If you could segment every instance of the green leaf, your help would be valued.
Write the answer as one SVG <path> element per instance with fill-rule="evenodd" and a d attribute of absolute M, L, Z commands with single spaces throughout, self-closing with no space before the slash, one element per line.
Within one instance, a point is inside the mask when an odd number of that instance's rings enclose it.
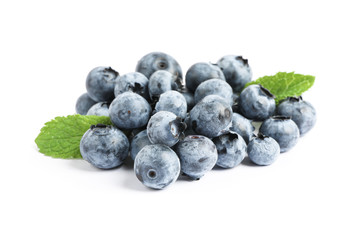
<path fill-rule="evenodd" d="M 279 72 L 272 76 L 266 76 L 259 78 L 255 81 L 250 82 L 245 85 L 245 88 L 250 85 L 255 84 L 261 84 L 265 88 L 269 90 L 275 97 L 276 103 L 288 97 L 292 97 L 299 96 L 306 91 L 314 84 L 315 78 L 314 76 L 308 75 L 296 74 L 293 72 L 288 73 L 284 72 Z"/>
<path fill-rule="evenodd" d="M 82 115 L 76 114 L 78 115 L 70 115 L 66 117 L 58 117 L 46 123 L 35 140 L 40 152 L 48 156 L 59 158 L 82 158 L 80 151 L 80 141 L 84 133 L 89 129 L 91 125 L 101 124 L 112 125 L 109 117 L 99 116 L 92 116 Z"/>

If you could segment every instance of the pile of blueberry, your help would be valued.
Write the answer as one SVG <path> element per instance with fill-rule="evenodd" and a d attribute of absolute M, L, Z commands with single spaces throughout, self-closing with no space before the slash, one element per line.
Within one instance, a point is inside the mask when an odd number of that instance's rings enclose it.
<path fill-rule="evenodd" d="M 80 96 L 76 104 L 76 113 L 87 115 L 109 116 L 113 125 L 94 124 L 83 136 L 80 143 L 80 150 L 82 157 L 96 167 L 102 169 L 109 169 L 120 166 L 129 155 L 134 162 L 134 170 L 137 177 L 145 186 L 155 189 L 163 189 L 177 179 L 180 173 L 194 180 L 199 179 L 216 165 L 222 168 L 232 168 L 240 164 L 247 155 L 252 162 L 259 165 L 271 165 L 280 153 L 290 150 L 298 141 L 299 137 L 307 132 L 314 126 L 316 119 L 316 112 L 310 103 L 303 101 L 301 97 L 290 97 L 276 106 L 274 96 L 260 85 L 250 85 L 244 89 L 245 84 L 252 80 L 252 72 L 247 60 L 239 56 L 229 55 L 222 58 L 215 64 L 201 62 L 193 65 L 188 69 L 184 82 L 181 67 L 173 57 L 161 52 L 153 52 L 140 59 L 134 72 L 121 75 L 110 67 L 97 67 L 88 74 L 86 81 L 87 92 Z M 263 121 L 256 136 L 252 121 Z"/>

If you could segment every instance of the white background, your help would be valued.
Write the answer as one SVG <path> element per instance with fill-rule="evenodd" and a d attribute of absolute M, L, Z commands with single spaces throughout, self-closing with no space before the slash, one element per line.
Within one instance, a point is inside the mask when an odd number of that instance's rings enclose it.
<path fill-rule="evenodd" d="M 356 1 L 186 1 L 0 1 L 1 122 L 0 209 L 0 239 L 360 239 L 360 211 L 359 185 L 360 181 L 359 144 L 359 64 L 360 48 L 359 25 L 360 19 Z M 318 120 L 315 128 L 299 141 L 296 147 L 280 156 L 274 164 L 268 167 L 259 167 L 243 164 L 231 170 L 213 170 L 198 182 L 180 180 L 161 192 L 147 189 L 138 181 L 129 166 L 107 171 L 97 170 L 82 160 L 65 160 L 46 157 L 38 152 L 34 140 L 44 123 L 58 116 L 73 114 L 76 100 L 85 90 L 85 79 L 88 72 L 95 66 L 111 66 L 122 74 L 134 71 L 137 61 L 144 55 L 153 51 L 161 51 L 172 55 L 181 65 L 184 73 L 194 63 L 202 61 L 216 62 L 222 55 L 235 54 L 248 58 L 254 74 L 254 79 L 281 71 L 292 71 L 316 76 L 315 85 L 303 96 L 317 108 Z"/>

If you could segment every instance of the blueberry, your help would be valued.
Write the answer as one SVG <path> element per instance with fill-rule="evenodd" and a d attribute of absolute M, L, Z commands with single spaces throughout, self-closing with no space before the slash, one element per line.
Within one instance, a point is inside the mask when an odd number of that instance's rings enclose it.
<path fill-rule="evenodd" d="M 230 130 L 235 132 L 239 134 L 245 141 L 248 144 L 252 136 L 255 129 L 253 125 L 252 126 L 252 121 L 246 118 L 239 114 L 234 112 L 233 114 L 232 121 L 230 128 Z"/>
<path fill-rule="evenodd" d="M 278 143 L 272 138 L 259 133 L 257 137 L 253 138 L 252 139 L 249 143 L 247 149 L 248 155 L 250 160 L 256 164 L 259 165 L 263 165 L 263 166 L 272 164 L 277 158 L 279 156 L 280 152 L 280 147 Z"/>
<path fill-rule="evenodd" d="M 138 94 L 145 98 L 145 99 L 150 100 L 149 96 L 148 87 L 148 82 L 149 82 L 148 78 L 144 75 L 138 72 L 131 72 L 120 76 L 116 82 L 114 89 L 114 94 L 116 98 L 119 94 L 129 91 L 130 91 Z"/>
<path fill-rule="evenodd" d="M 123 132 L 115 127 L 101 124 L 92 125 L 90 129 L 84 134 L 80 142 L 80 152 L 83 158 L 96 167 L 102 169 L 109 169 L 120 166 L 128 155 L 129 147 L 129 143 L 127 138 Z"/>
<path fill-rule="evenodd" d="M 297 125 L 300 131 L 300 134 L 303 135 L 307 133 L 308 131 L 312 129 L 316 122 L 316 112 L 314 107 L 308 102 L 303 100 L 301 96 L 297 98 L 295 97 L 291 97 L 285 100 L 278 105 L 277 109 L 277 113 L 280 115 L 291 117 L 291 118 Z"/>
<path fill-rule="evenodd" d="M 166 111 L 161 111 L 154 114 L 150 119 L 147 126 L 147 132 L 150 142 L 154 144 L 163 144 L 171 147 L 177 143 L 180 140 L 178 139 L 183 137 L 183 133 L 186 128 L 186 123 L 181 122 L 181 118 L 177 117 L 174 113 Z"/>
<path fill-rule="evenodd" d="M 194 94 L 187 89 L 188 88 L 183 87 L 183 88 L 177 90 L 185 97 L 187 104 L 187 111 L 190 111 L 193 107 L 195 105 Z"/>
<path fill-rule="evenodd" d="M 201 100 L 206 96 L 211 95 L 217 95 L 224 98 L 231 106 L 233 103 L 233 98 L 232 100 L 233 95 L 233 91 L 231 87 L 227 82 L 220 79 L 210 79 L 203 82 L 196 88 L 194 96 L 195 100 L 195 103 L 197 103 Z"/>
<path fill-rule="evenodd" d="M 163 93 L 167 91 L 173 90 L 177 90 L 178 89 L 176 83 L 173 81 L 176 81 L 176 76 L 175 76 L 169 72 L 163 70 L 159 70 L 159 71 L 154 72 L 151 76 L 149 80 L 149 87 L 148 85 L 150 97 L 152 99 L 157 98 Z"/>
<path fill-rule="evenodd" d="M 214 143 L 216 146 L 218 154 L 218 159 L 216 165 L 217 165 L 223 168 L 232 168 L 240 164 L 245 157 L 246 155 L 246 143 L 242 137 L 238 134 L 234 132 L 229 132 L 212 139 Z"/>
<path fill-rule="evenodd" d="M 149 139 L 147 134 L 147 130 L 144 130 L 135 135 L 131 141 L 130 150 L 130 154 L 132 159 L 135 160 L 135 158 L 138 153 L 141 149 L 147 145 L 148 145 L 152 144 Z"/>
<path fill-rule="evenodd" d="M 191 126 L 196 133 L 212 138 L 221 135 L 227 128 L 231 122 L 233 113 L 231 107 L 225 99 L 219 96 L 215 95 L 210 95 L 205 97 L 197 104 L 193 108 L 190 112 L 190 116 Z"/>
<path fill-rule="evenodd" d="M 77 100 L 75 110 L 76 108 L 76 113 L 83 115 L 86 115 L 89 109 L 95 104 L 96 104 L 96 101 L 95 101 L 86 93 L 82 94 Z"/>
<path fill-rule="evenodd" d="M 94 101 L 99 102 L 111 102 L 114 98 L 114 91 L 115 83 L 119 75 L 119 73 L 114 70 L 110 67 L 97 67 L 90 71 L 90 72 L 87 77 L 86 82 L 86 88 L 89 95 Z"/>
<path fill-rule="evenodd" d="M 273 116 L 263 122 L 260 127 L 259 132 L 266 136 L 271 137 L 277 141 L 280 146 L 280 152 L 285 152 L 289 150 L 294 146 L 295 146 L 298 141 L 300 133 L 298 128 L 295 122 L 288 117 L 282 116 Z"/>
<path fill-rule="evenodd" d="M 241 92 L 241 91 L 244 87 L 246 83 L 250 82 L 252 77 L 252 71 L 248 63 L 248 60 L 243 58 L 242 56 L 230 55 L 229 55 L 222 57 L 217 63 L 217 65 L 221 68 L 223 73 L 224 73 L 226 80 L 231 86 L 233 88 L 234 92 Z"/>
<path fill-rule="evenodd" d="M 106 102 L 99 102 L 94 105 L 88 110 L 87 115 L 105 116 L 109 117 L 109 104 Z"/>
<path fill-rule="evenodd" d="M 160 95 L 159 101 L 156 104 L 155 109 L 157 112 L 162 111 L 168 111 L 173 113 L 177 116 L 183 119 L 186 117 L 187 109 L 187 103 L 185 97 L 180 93 L 176 91 L 172 90 L 164 93 Z"/>
<path fill-rule="evenodd" d="M 110 105 L 109 111 L 110 113 L 110 118 L 114 125 L 116 125 L 118 128 L 129 129 L 139 128 L 146 125 L 150 116 L 151 108 L 148 102 L 141 96 L 135 93 L 131 92 L 126 92 L 117 96 Z"/>
<path fill-rule="evenodd" d="M 200 179 L 204 174 L 212 169 L 215 165 L 218 159 L 218 155 L 216 147 L 214 143 L 208 138 L 204 136 L 198 135 L 191 135 L 186 137 L 175 146 L 176 152 L 180 158 L 181 168 L 182 172 L 186 175 L 193 179 Z"/>
<path fill-rule="evenodd" d="M 219 67 L 215 64 L 208 63 L 202 62 L 198 62 L 200 63 L 196 63 L 189 68 L 185 76 L 186 86 L 190 91 L 195 92 L 196 88 L 203 82 L 207 80 L 216 78 L 220 79 L 225 80 L 225 77 L 223 73 Z"/>
<path fill-rule="evenodd" d="M 262 121 L 268 118 L 274 114 L 276 107 L 274 97 L 268 90 L 264 88 L 260 85 L 250 85 L 243 90 L 239 96 L 236 102 L 238 109 L 239 113 L 249 119 L 258 121 Z"/>
<path fill-rule="evenodd" d="M 155 72 L 159 70 L 165 70 L 169 72 L 173 75 L 176 76 L 181 82 L 182 76 L 182 71 L 180 66 L 176 60 L 174 58 L 167 54 L 160 52 L 153 52 L 146 55 L 139 60 L 136 67 L 136 72 L 139 72 L 143 74 L 149 79 L 151 75 Z"/>
<path fill-rule="evenodd" d="M 134 165 L 134 170 L 137 178 L 147 187 L 155 189 L 163 189 L 175 181 L 178 177 L 180 173 L 180 162 L 178 157 L 172 149 L 164 145 L 156 144 L 154 145 L 148 145 L 142 148 L 135 158 Z"/>

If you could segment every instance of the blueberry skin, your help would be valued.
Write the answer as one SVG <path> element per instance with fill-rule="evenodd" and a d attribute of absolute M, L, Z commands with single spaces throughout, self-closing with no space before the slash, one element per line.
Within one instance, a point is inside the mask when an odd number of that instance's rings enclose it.
<path fill-rule="evenodd" d="M 86 115 L 89 109 L 95 104 L 96 104 L 96 101 L 95 101 L 91 98 L 90 97 L 87 93 L 85 93 L 81 95 L 77 100 L 75 108 L 76 112 L 77 113 L 82 115 Z"/>
<path fill-rule="evenodd" d="M 159 52 L 152 52 L 142 57 L 138 62 L 136 68 L 136 72 L 139 72 L 143 74 L 149 79 L 151 75 L 155 72 L 159 70 L 164 70 L 170 72 L 172 75 L 177 76 L 180 82 L 182 78 L 182 70 L 179 64 L 174 58 L 169 55 L 165 53 Z"/>
<path fill-rule="evenodd" d="M 190 120 L 192 129 L 197 133 L 211 138 L 215 137 L 220 135 L 226 131 L 230 124 L 232 119 L 233 112 L 231 107 L 225 99 L 219 96 L 215 95 L 210 95 L 205 97 L 197 104 L 193 108 L 190 112 Z"/>
<path fill-rule="evenodd" d="M 80 142 L 80 152 L 83 158 L 96 167 L 102 169 L 109 169 L 120 166 L 128 155 L 129 147 L 129 142 L 127 138 L 124 133 L 120 130 L 113 126 L 107 126 L 102 124 L 98 124 L 95 126 L 93 125 L 83 136 Z"/>
<path fill-rule="evenodd" d="M 287 99 L 280 103 L 277 107 L 277 114 L 282 115 L 290 117 L 297 125 L 300 131 L 300 135 L 304 135 L 310 130 L 313 128 L 316 122 L 316 112 L 314 107 L 308 102 L 303 100 L 301 96 L 299 98 L 291 97 Z"/>
<path fill-rule="evenodd" d="M 122 93 L 129 91 L 136 93 L 148 100 L 150 100 L 148 88 L 148 82 L 149 82 L 148 78 L 144 75 L 138 72 L 131 72 L 120 76 L 116 82 L 114 89 L 114 93 L 115 97 L 116 97 Z"/>
<path fill-rule="evenodd" d="M 245 141 L 248 144 L 252 136 L 255 129 L 256 128 L 252 125 L 252 121 L 246 118 L 239 114 L 234 112 L 233 114 L 231 126 L 230 125 L 230 130 L 235 132 L 239 134 Z"/>
<path fill-rule="evenodd" d="M 99 102 L 94 105 L 88 110 L 87 115 L 105 116 L 109 117 L 109 104 L 105 102 Z"/>
<path fill-rule="evenodd" d="M 280 153 L 280 147 L 278 143 L 272 138 L 267 136 L 265 136 L 260 133 L 257 137 L 253 138 L 249 143 L 247 149 L 248 155 L 250 160 L 257 165 L 266 166 L 271 164 L 276 160 Z"/>
<path fill-rule="evenodd" d="M 221 69 L 225 76 L 226 80 L 231 86 L 232 87 L 234 92 L 241 92 L 241 91 L 244 87 L 246 83 L 250 82 L 252 77 L 252 71 L 248 63 L 248 60 L 243 58 L 242 56 L 230 55 L 229 55 L 222 57 L 217 63 L 217 64 Z"/>
<path fill-rule="evenodd" d="M 180 173 L 180 161 L 177 155 L 172 149 L 167 146 L 158 144 L 148 145 L 141 149 L 137 155 L 134 161 L 134 171 L 138 179 L 147 187 L 160 190 L 163 189 L 175 181 L 176 181 Z"/>
<path fill-rule="evenodd" d="M 185 78 L 186 86 L 190 91 L 195 92 L 196 88 L 203 82 L 207 80 L 217 78 L 217 79 L 221 79 L 225 81 L 225 77 L 223 73 L 219 67 L 215 64 L 208 63 L 202 62 L 198 62 L 200 63 L 196 63 L 189 68 L 186 74 Z"/>
<path fill-rule="evenodd" d="M 182 172 L 188 176 L 192 179 L 197 180 L 204 176 L 204 174 L 212 169 L 215 165 L 217 161 L 218 157 L 218 153 L 215 144 L 208 138 L 204 136 L 198 135 L 190 135 L 186 137 L 175 146 L 175 150 L 180 159 L 181 167 Z"/>
<path fill-rule="evenodd" d="M 195 103 L 194 94 L 188 90 L 188 89 L 184 87 L 184 88 L 179 89 L 178 91 L 185 97 L 187 104 L 187 111 L 189 111 L 194 107 Z"/>
<path fill-rule="evenodd" d="M 149 79 L 149 87 L 148 85 L 149 90 L 149 94 L 151 99 L 157 98 L 163 93 L 167 91 L 174 90 L 178 90 L 177 86 L 175 82 L 176 80 L 176 76 L 167 71 L 161 70 L 154 72 Z"/>
<path fill-rule="evenodd" d="M 142 131 L 136 135 L 135 135 L 131 141 L 130 148 L 130 155 L 133 160 L 135 160 L 135 158 L 138 153 L 141 149 L 147 145 L 151 145 L 152 144 L 149 139 L 147 134 L 147 130 L 144 130 Z"/>
<path fill-rule="evenodd" d="M 86 80 L 86 88 L 89 95 L 94 101 L 99 102 L 111 102 L 114 98 L 114 91 L 115 83 L 119 75 L 119 73 L 114 70 L 110 67 L 97 67 L 92 70 L 89 73 Z"/>
<path fill-rule="evenodd" d="M 149 121 L 147 127 L 147 131 L 148 137 L 151 143 L 156 144 L 161 144 L 166 145 L 170 147 L 174 146 L 179 140 L 179 138 L 182 138 L 184 132 L 187 125 L 183 123 L 180 118 L 175 115 L 174 113 L 166 111 L 159 111 L 152 116 Z"/>
<path fill-rule="evenodd" d="M 249 119 L 258 121 L 262 121 L 268 118 L 274 114 L 276 108 L 274 96 L 266 89 L 259 85 L 250 85 L 243 90 L 236 101 L 238 108 L 239 113 Z"/>
<path fill-rule="evenodd" d="M 216 165 L 223 168 L 232 168 L 238 165 L 242 162 L 246 155 L 247 151 L 246 152 L 247 147 L 246 143 L 242 137 L 238 134 L 234 132 L 229 132 L 218 137 L 212 139 L 212 140 L 216 146 L 218 154 L 218 159 Z"/>
<path fill-rule="evenodd" d="M 227 82 L 220 79 L 210 79 L 203 82 L 196 88 L 194 96 L 195 100 L 195 104 L 202 100 L 205 96 L 212 95 L 217 95 L 224 98 L 226 100 L 227 100 L 230 105 L 233 105 L 233 91 L 231 87 Z"/>
<path fill-rule="evenodd" d="M 295 146 L 298 141 L 300 134 L 299 130 L 295 122 L 288 117 L 282 116 L 273 116 L 263 122 L 260 127 L 259 132 L 266 136 L 271 137 L 277 141 L 280 146 L 280 151 L 281 153 L 285 152 L 289 150 L 294 146 Z"/>
<path fill-rule="evenodd" d="M 180 93 L 176 91 L 172 90 L 164 93 L 160 95 L 159 101 L 156 104 L 155 109 L 157 112 L 162 111 L 168 111 L 173 113 L 177 116 L 183 119 L 186 117 L 187 109 L 187 103 L 185 97 Z"/>
<path fill-rule="evenodd" d="M 131 92 L 126 92 L 117 96 L 112 102 L 109 109 L 110 114 L 110 118 L 113 124 L 119 128 L 124 129 L 130 129 L 139 128 L 146 125 L 150 116 L 151 111 L 152 111 L 150 106 L 148 102 L 141 96 L 135 93 Z"/>

